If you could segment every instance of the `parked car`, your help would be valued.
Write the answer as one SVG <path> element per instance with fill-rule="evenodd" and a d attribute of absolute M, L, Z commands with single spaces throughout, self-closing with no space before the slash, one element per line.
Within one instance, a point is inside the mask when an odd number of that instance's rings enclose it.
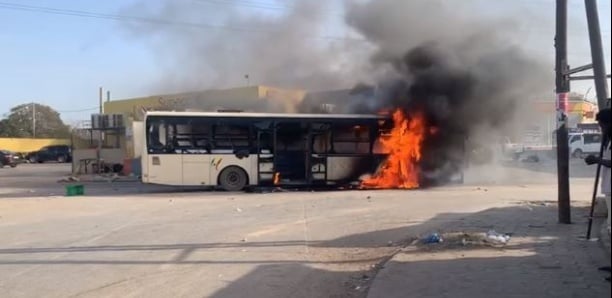
<path fill-rule="evenodd" d="M 589 154 L 595 154 L 599 153 L 601 146 L 601 134 L 597 133 L 573 133 L 575 134 L 570 134 L 569 139 L 570 154 L 575 158 L 581 158 Z"/>
<path fill-rule="evenodd" d="M 44 147 L 38 151 L 27 154 L 27 160 L 31 163 L 41 163 L 51 161 L 55 161 L 61 163 L 68 162 L 72 162 L 72 154 L 70 146 L 66 145 L 53 145 Z"/>
<path fill-rule="evenodd" d="M 0 168 L 2 168 L 7 165 L 13 168 L 16 167 L 19 162 L 20 164 L 20 158 L 15 154 L 9 151 L 5 150 L 0 150 Z"/>

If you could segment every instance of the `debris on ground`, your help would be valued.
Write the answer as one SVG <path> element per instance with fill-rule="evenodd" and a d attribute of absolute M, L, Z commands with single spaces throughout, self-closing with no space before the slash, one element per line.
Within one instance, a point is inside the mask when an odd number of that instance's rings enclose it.
<path fill-rule="evenodd" d="M 433 233 L 414 241 L 410 244 L 408 246 L 420 248 L 435 249 L 446 249 L 489 246 L 487 247 L 500 247 L 505 245 L 510 241 L 511 235 L 499 233 L 493 230 L 489 230 L 488 232 L 459 232 L 437 233 Z"/>
<path fill-rule="evenodd" d="M 57 181 L 58 183 L 73 182 L 78 182 L 81 180 L 77 177 L 73 176 L 66 176 L 68 177 L 64 177 Z"/>
<path fill-rule="evenodd" d="M 240 212 L 244 211 L 240 208 L 238 207 L 237 206 L 235 210 L 240 213 Z"/>
<path fill-rule="evenodd" d="M 443 238 L 437 233 L 432 233 L 422 239 L 422 242 L 425 244 L 432 244 L 439 243 L 443 242 Z"/>
<path fill-rule="evenodd" d="M 489 230 L 486 235 L 487 240 L 494 243 L 502 244 L 506 244 L 510 239 L 510 235 L 505 234 L 501 234 L 497 232 L 494 230 Z"/>

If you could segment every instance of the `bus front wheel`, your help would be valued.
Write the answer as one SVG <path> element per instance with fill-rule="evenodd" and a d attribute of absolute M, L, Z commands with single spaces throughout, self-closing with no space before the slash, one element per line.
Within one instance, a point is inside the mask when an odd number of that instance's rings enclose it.
<path fill-rule="evenodd" d="M 245 188 L 248 182 L 247 174 L 242 168 L 234 166 L 230 166 L 221 171 L 219 178 L 219 184 L 224 190 L 229 191 L 239 191 Z"/>

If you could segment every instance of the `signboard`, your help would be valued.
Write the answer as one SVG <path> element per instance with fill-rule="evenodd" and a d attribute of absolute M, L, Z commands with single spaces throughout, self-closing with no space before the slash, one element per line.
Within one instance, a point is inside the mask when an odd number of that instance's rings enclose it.
<path fill-rule="evenodd" d="M 562 127 L 560 126 L 566 125 L 567 121 L 567 112 L 569 105 L 569 94 L 568 92 L 564 92 L 562 93 L 557 93 L 556 103 L 557 121 L 557 128 Z"/>

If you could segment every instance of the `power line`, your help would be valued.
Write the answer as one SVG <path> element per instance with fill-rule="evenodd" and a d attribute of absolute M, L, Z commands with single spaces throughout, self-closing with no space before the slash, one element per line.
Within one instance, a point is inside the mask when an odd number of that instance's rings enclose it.
<path fill-rule="evenodd" d="M 103 19 L 118 21 L 151 23 L 150 24 L 185 27 L 213 30 L 224 30 L 251 33 L 279 33 L 282 31 L 263 30 L 247 28 L 233 27 L 225 25 L 217 25 L 162 19 L 124 15 L 109 14 L 78 10 L 53 8 L 49 7 L 35 6 L 3 2 L 0 2 L 0 9 L 16 10 L 42 13 L 60 15 L 79 17 Z M 331 36 L 311 35 L 306 35 L 302 38 L 313 39 L 317 39 L 330 40 L 367 42 L 363 39 Z"/>
<path fill-rule="evenodd" d="M 84 112 L 93 110 L 97 110 L 100 108 L 98 107 L 92 107 L 94 108 L 89 108 L 74 110 L 70 110 L 56 111 L 59 113 L 69 113 Z"/>
<path fill-rule="evenodd" d="M 269 10 L 284 11 L 292 6 L 274 6 L 267 3 L 260 2 L 242 1 L 232 1 L 210 0 L 191 0 L 200 3 L 206 3 L 216 5 L 220 5 L 227 6 L 229 5 L 245 7 Z"/>
<path fill-rule="evenodd" d="M 276 11 L 285 11 L 296 8 L 297 6 L 293 4 L 274 5 L 269 3 L 253 1 L 234 1 L 212 0 L 191 0 L 191 1 L 221 6 L 234 6 L 250 8 L 267 10 Z M 344 17 L 345 15 L 339 11 L 326 9 L 322 14 L 334 15 Z"/>

